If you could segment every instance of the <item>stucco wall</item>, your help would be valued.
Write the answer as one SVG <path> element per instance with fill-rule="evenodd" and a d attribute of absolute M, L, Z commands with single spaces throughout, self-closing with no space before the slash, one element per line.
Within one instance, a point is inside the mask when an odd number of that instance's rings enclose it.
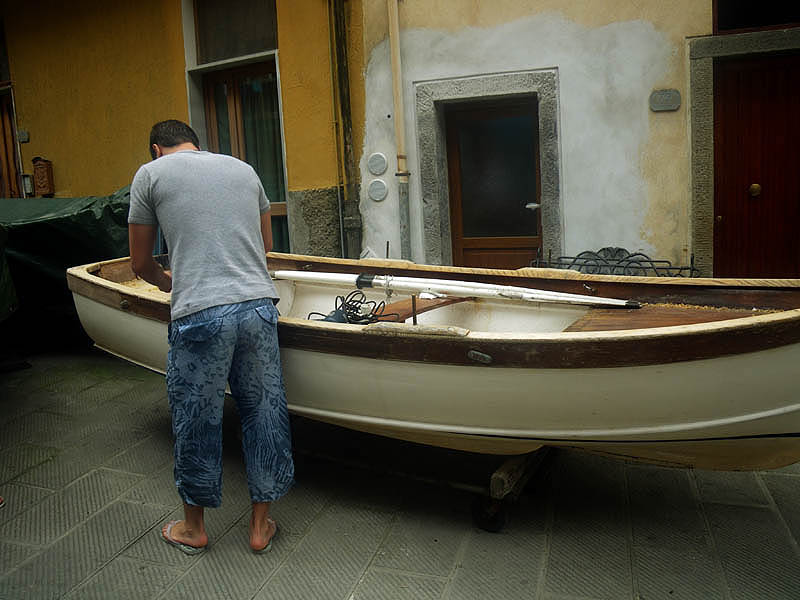
<path fill-rule="evenodd" d="M 561 150 L 561 209 L 565 254 L 611 245 L 622 246 L 681 263 L 689 261 L 689 198 L 688 72 L 685 37 L 711 33 L 711 4 L 685 0 L 677 3 L 600 1 L 589 3 L 499 0 L 495 2 L 403 0 L 400 4 L 401 42 L 407 147 L 409 157 L 412 255 L 415 260 L 425 260 L 419 180 L 417 137 L 414 118 L 414 91 L 415 83 L 506 72 L 556 68 L 558 75 L 559 127 Z M 372 152 L 381 151 L 394 160 L 391 79 L 386 29 L 386 2 L 364 0 L 364 46 L 367 57 L 365 131 L 361 163 L 362 181 L 369 182 L 366 159 Z M 383 248 L 387 239 L 400 252 L 396 182 L 386 176 L 391 195 L 379 204 L 362 195 L 361 206 L 366 226 L 364 244 L 372 249 Z M 679 111 L 652 113 L 647 105 L 651 91 L 664 88 L 679 89 L 683 101 Z"/>
<path fill-rule="evenodd" d="M 310 0 L 277 1 L 278 42 L 287 176 L 289 191 L 325 188 L 337 185 L 337 171 L 330 52 L 329 20 L 327 3 Z"/>
<path fill-rule="evenodd" d="M 16 101 L 18 127 L 30 133 L 30 142 L 21 145 L 23 172 L 32 173 L 31 158 L 41 156 L 53 161 L 56 196 L 106 195 L 128 184 L 139 165 L 149 159 L 147 147 L 149 129 L 155 121 L 169 118 L 188 119 L 179 0 L 140 0 L 136 2 L 109 3 L 98 0 L 77 0 L 69 3 L 43 0 L 32 3 L 18 2 L 4 11 L 6 37 Z"/>

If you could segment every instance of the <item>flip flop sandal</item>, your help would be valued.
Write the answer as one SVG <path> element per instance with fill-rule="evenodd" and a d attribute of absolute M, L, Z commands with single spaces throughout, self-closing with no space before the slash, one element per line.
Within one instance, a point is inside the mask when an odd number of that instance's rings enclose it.
<path fill-rule="evenodd" d="M 273 519 L 268 519 L 269 522 L 274 525 L 275 529 L 273 534 L 269 541 L 264 548 L 258 549 L 252 549 L 254 553 L 258 554 L 262 554 L 271 551 L 274 539 L 277 535 L 278 531 L 278 527 L 276 523 Z"/>
<path fill-rule="evenodd" d="M 205 551 L 207 547 L 206 546 L 198 547 L 192 546 L 181 542 L 175 539 L 171 535 L 171 529 L 180 521 L 174 520 L 167 523 L 166 531 L 162 531 L 161 537 L 164 542 L 177 548 L 188 555 L 194 555 L 199 554 Z"/>

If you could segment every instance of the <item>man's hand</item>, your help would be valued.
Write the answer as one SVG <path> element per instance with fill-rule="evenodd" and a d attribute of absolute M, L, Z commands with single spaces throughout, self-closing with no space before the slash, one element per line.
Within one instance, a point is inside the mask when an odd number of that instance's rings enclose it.
<path fill-rule="evenodd" d="M 156 284 L 161 291 L 166 292 L 171 292 L 172 286 L 172 281 L 171 270 L 162 270 L 163 276 L 160 283 Z"/>
<path fill-rule="evenodd" d="M 131 266 L 134 273 L 149 283 L 157 286 L 161 291 L 170 292 L 172 288 L 172 279 L 170 271 L 165 271 L 161 265 L 153 258 L 152 253 L 155 241 L 157 228 L 153 225 L 129 224 L 129 244 L 131 259 Z"/>

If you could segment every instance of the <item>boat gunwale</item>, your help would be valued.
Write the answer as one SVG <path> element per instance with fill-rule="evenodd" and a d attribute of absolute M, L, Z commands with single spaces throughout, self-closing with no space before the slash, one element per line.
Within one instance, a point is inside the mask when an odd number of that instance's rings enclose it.
<path fill-rule="evenodd" d="M 470 331 L 468 335 L 473 339 L 515 341 L 600 340 L 610 338 L 629 338 L 638 340 L 684 334 L 690 335 L 710 331 L 725 332 L 734 329 L 738 330 L 770 324 L 800 319 L 800 308 L 737 317 L 724 320 L 669 326 L 597 331 L 576 331 L 542 332 L 534 334 L 517 334 L 510 332 L 496 332 Z M 116 291 L 125 296 L 133 296 L 143 300 L 168 307 L 170 303 L 168 298 L 153 297 L 153 291 L 141 290 L 95 275 L 91 270 L 98 270 L 108 264 L 127 262 L 130 258 L 121 258 L 69 268 L 67 273 L 75 278 Z M 369 325 L 362 325 L 311 320 L 294 317 L 280 316 L 281 320 L 293 325 L 338 330 L 360 332 Z M 672 279 L 681 280 L 685 278 L 642 278 L 638 279 L 659 280 Z M 398 331 L 398 335 L 413 336 L 411 331 Z M 736 280 L 752 282 L 755 286 L 760 280 Z M 478 269 L 478 271 L 494 272 L 489 269 Z M 428 338 L 423 332 L 419 337 Z M 551 271 L 561 271 L 554 269 L 545 269 Z M 70 290 L 75 291 L 71 285 Z"/>
<path fill-rule="evenodd" d="M 357 265 L 372 269 L 387 269 L 391 270 L 488 276 L 490 277 L 519 279 L 532 278 L 557 281 L 597 282 L 644 285 L 655 285 L 662 288 L 668 286 L 733 288 L 737 289 L 764 288 L 769 290 L 796 289 L 800 292 L 800 279 L 676 277 L 672 276 L 658 277 L 627 275 L 590 274 L 568 269 L 528 267 L 512 270 L 419 264 L 407 260 L 366 258 L 357 260 L 328 257 L 321 257 L 270 252 L 267 256 L 269 260 L 299 263 L 294 266 L 294 270 L 313 270 L 313 263 L 327 264 L 350 270 Z M 129 262 L 131 257 L 121 257 L 82 265 L 70 267 L 67 272 L 76 276 L 80 273 L 91 275 L 90 269 L 99 270 L 105 266 Z M 98 278 L 111 283 L 116 283 L 103 278 Z"/>
<path fill-rule="evenodd" d="M 691 287 L 711 287 L 794 288 L 800 290 L 800 279 L 687 277 L 671 276 L 657 277 L 647 276 L 599 274 L 583 273 L 577 270 L 534 267 L 523 267 L 515 270 L 421 264 L 406 260 L 392 259 L 367 258 L 357 260 L 358 264 L 373 268 L 381 268 L 430 272 L 443 272 L 457 274 L 520 278 L 533 278 L 593 282 L 616 283 L 672 285 Z M 275 260 L 290 261 L 301 263 L 321 263 L 351 268 L 356 260 L 331 257 L 312 257 L 294 254 L 270 252 L 266 256 Z"/>
<path fill-rule="evenodd" d="M 473 331 L 452 335 L 429 335 L 424 327 L 372 330 L 369 325 L 344 324 L 282 316 L 279 320 L 279 332 L 282 346 L 313 351 L 399 361 L 492 367 L 539 368 L 601 368 L 639 366 L 708 359 L 782 347 L 800 342 L 800 308 L 765 314 L 759 314 L 718 321 L 660 327 L 603 331 L 544 332 L 529 334 Z M 69 268 L 68 283 L 72 291 L 112 307 L 143 317 L 167 323 L 169 319 L 169 299 L 153 297 L 150 291 L 136 289 L 95 275 L 103 266 L 130 260 L 123 258 Z M 86 286 L 105 291 L 86 296 Z M 736 331 L 736 336 L 725 336 Z"/>

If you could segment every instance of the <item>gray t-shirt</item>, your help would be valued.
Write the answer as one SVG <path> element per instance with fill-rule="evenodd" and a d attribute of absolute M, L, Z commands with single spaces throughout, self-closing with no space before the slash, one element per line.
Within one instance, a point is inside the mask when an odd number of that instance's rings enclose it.
<path fill-rule="evenodd" d="M 236 303 L 261 298 L 279 298 L 268 273 L 259 216 L 269 209 L 269 203 L 257 174 L 250 165 L 233 157 L 201 151 L 187 150 L 165 155 L 140 167 L 133 179 L 128 223 L 160 226 L 169 250 L 173 281 L 171 316 L 173 320 L 213 306 Z"/>

